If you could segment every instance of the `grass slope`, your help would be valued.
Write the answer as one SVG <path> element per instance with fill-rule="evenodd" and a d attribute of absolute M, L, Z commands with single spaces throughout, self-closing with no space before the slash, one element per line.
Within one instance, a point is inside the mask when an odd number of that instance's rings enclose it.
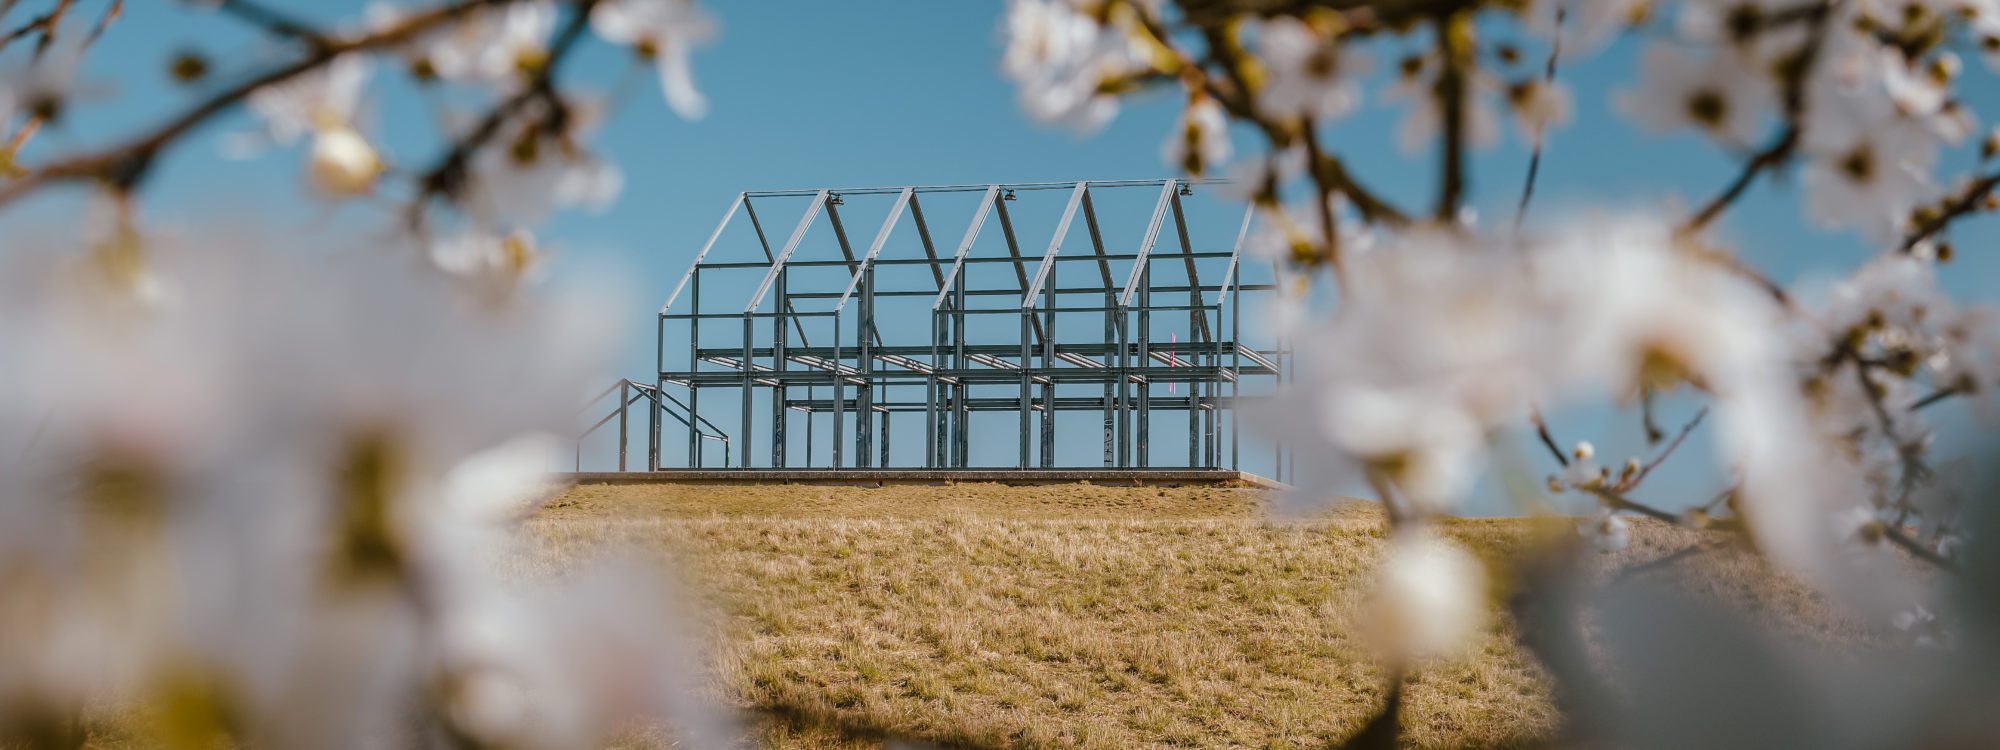
<path fill-rule="evenodd" d="M 528 549 L 515 563 L 523 574 L 551 571 L 609 543 L 634 543 L 665 551 L 678 571 L 722 613 L 714 669 L 734 702 L 786 720 L 761 727 L 763 744 L 776 747 L 866 747 L 866 737 L 890 734 L 949 744 L 1032 747 L 1323 747 L 1356 731 L 1383 700 L 1383 671 L 1353 627 L 1383 548 L 1383 525 L 1371 506 L 1349 504 L 1311 522 L 1269 522 L 1257 490 L 969 485 L 870 489 L 790 486 L 594 486 L 573 487 L 527 523 Z M 1555 719 L 1538 666 L 1516 647 L 1496 606 L 1496 619 L 1465 659 L 1425 665 L 1408 682 L 1404 726 L 1409 744 L 1421 747 L 1511 746 L 1546 737 Z M 1814 600 L 1738 556 L 1709 555 L 1707 585 L 1752 596 L 1792 617 L 1825 621 Z M 1504 559 L 1527 539 L 1527 521 L 1453 521 L 1446 532 L 1488 558 Z M 1605 557 L 1610 565 L 1656 557 L 1693 542 L 1691 534 L 1656 525 L 1642 528 L 1631 551 Z"/>

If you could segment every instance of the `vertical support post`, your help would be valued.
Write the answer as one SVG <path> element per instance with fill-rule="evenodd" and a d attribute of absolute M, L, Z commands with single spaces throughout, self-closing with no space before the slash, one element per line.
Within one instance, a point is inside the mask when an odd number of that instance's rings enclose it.
<path fill-rule="evenodd" d="M 940 327 L 941 313 L 933 309 L 930 318 L 929 334 L 930 354 L 929 366 L 931 371 L 926 376 L 925 431 L 925 468 L 937 468 L 940 462 L 939 450 L 942 444 L 942 434 L 939 421 L 939 381 L 936 373 L 939 368 Z"/>
<path fill-rule="evenodd" d="M 1102 386 L 1102 431 L 1101 462 L 1103 467 L 1110 468 L 1114 463 L 1115 438 L 1114 421 L 1114 384 L 1108 379 Z M 1116 327 L 1113 316 L 1116 311 L 1116 298 L 1107 284 L 1104 300 L 1104 329 L 1101 341 L 1108 345 L 1116 339 Z M 1110 357 L 1106 356 L 1106 368 L 1112 367 Z M 1114 377 L 1122 377 L 1122 373 L 1115 373 Z"/>
<path fill-rule="evenodd" d="M 1056 313 L 1058 266 L 1051 261 L 1047 281 L 1044 287 L 1044 332 L 1040 366 L 1046 380 L 1042 390 L 1043 404 L 1041 427 L 1040 467 L 1051 468 L 1055 460 L 1056 382 L 1056 330 L 1055 325 Z"/>
<path fill-rule="evenodd" d="M 1132 442 L 1132 415 L 1130 347 L 1131 343 L 1129 309 L 1121 295 L 1116 314 L 1120 317 L 1117 334 L 1117 382 L 1116 387 L 1117 409 L 1117 467 L 1124 468 L 1131 466 Z"/>
<path fill-rule="evenodd" d="M 775 286 L 778 300 L 773 321 L 772 369 L 774 374 L 771 392 L 772 430 L 770 465 L 774 468 L 784 469 L 788 463 L 786 455 L 788 410 L 786 404 L 788 397 L 788 386 L 784 374 L 787 362 L 787 324 L 791 308 L 787 283 L 788 271 L 781 270 Z"/>
<path fill-rule="evenodd" d="M 662 426 L 659 420 L 660 413 L 664 406 L 664 399 L 660 397 L 664 392 L 664 378 L 660 373 L 664 372 L 664 350 L 665 314 L 661 313 L 656 318 L 656 341 L 655 392 L 647 411 L 648 447 L 647 471 L 652 472 L 661 469 L 661 450 Z"/>
<path fill-rule="evenodd" d="M 689 324 L 689 340 L 688 379 L 689 399 L 687 404 L 688 416 L 688 468 L 700 468 L 702 455 L 700 434 L 698 426 L 699 392 L 698 376 L 701 363 L 699 357 L 699 331 L 702 318 L 700 303 L 701 293 L 701 268 L 697 265 L 693 270 L 690 291 L 691 296 Z"/>
<path fill-rule="evenodd" d="M 1019 436 L 1017 468 L 1025 469 L 1029 468 L 1031 434 L 1030 417 L 1032 398 L 1031 389 L 1032 355 L 1030 330 L 1034 315 L 1033 307 L 1024 307 L 1019 312 L 1020 327 L 1019 342 L 1019 383 L 1018 420 Z"/>
<path fill-rule="evenodd" d="M 1232 289 L 1230 293 L 1230 335 L 1232 343 L 1232 378 L 1229 389 L 1230 406 L 1229 415 L 1229 465 L 1232 470 L 1241 470 L 1240 459 L 1240 406 L 1242 387 L 1242 340 L 1240 319 L 1241 311 L 1241 273 L 1232 275 Z"/>
<path fill-rule="evenodd" d="M 874 295 L 873 270 L 871 266 L 863 272 L 861 305 L 857 321 L 857 369 L 861 374 L 862 383 L 857 387 L 856 442 L 855 460 L 857 468 L 866 468 L 870 463 L 874 424 L 873 401 L 873 388 L 875 379 L 872 344 L 874 331 L 873 318 Z"/>
<path fill-rule="evenodd" d="M 843 432 L 844 390 L 845 385 L 841 371 L 842 352 L 840 315 L 837 310 L 833 316 L 833 350 L 830 365 L 832 372 L 832 404 L 833 408 L 830 438 L 831 452 L 831 469 L 838 470 L 842 468 L 843 458 Z"/>
<path fill-rule="evenodd" d="M 629 434 L 628 417 L 630 393 L 630 382 L 622 379 L 619 384 L 618 407 L 618 471 L 623 472 L 627 470 L 627 446 Z"/>
<path fill-rule="evenodd" d="M 959 273 L 954 276 L 953 300 L 951 308 L 953 318 L 952 333 L 954 343 L 953 368 L 960 373 L 959 383 L 954 386 L 953 446 L 955 453 L 955 463 L 960 468 L 969 468 L 969 434 L 970 412 L 969 405 L 970 385 L 962 374 L 967 371 L 966 305 L 967 299 L 965 274 Z"/>
<path fill-rule="evenodd" d="M 740 364 L 742 372 L 740 434 L 740 467 L 745 469 L 752 468 L 754 379 L 754 369 L 751 358 L 754 339 L 754 319 L 750 313 L 745 313 L 742 322 L 742 330 L 743 338 Z"/>
<path fill-rule="evenodd" d="M 1150 257 L 1140 261 L 1148 264 L 1140 270 L 1140 283 L 1138 289 L 1139 307 L 1137 367 L 1143 370 L 1151 370 L 1150 357 L 1151 286 Z M 1149 376 L 1138 388 L 1137 415 L 1137 467 L 1146 469 L 1150 464 L 1149 438 L 1150 434 L 1150 398 L 1154 383 Z"/>
<path fill-rule="evenodd" d="M 1202 445 L 1201 377 L 1193 374 L 1188 380 L 1188 468 L 1198 468 L 1200 464 Z M 1200 348 L 1204 342 L 1200 332 L 1206 331 L 1205 316 L 1201 303 L 1200 286 L 1194 275 L 1190 274 L 1188 279 L 1189 299 L 1189 323 L 1190 331 L 1189 364 L 1191 368 L 1201 365 Z"/>

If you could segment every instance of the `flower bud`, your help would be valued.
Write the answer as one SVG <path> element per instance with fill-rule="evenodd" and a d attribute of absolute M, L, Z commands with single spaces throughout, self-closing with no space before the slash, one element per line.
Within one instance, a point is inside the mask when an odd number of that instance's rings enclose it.
<path fill-rule="evenodd" d="M 1583 461 L 1591 460 L 1594 456 L 1594 447 L 1589 441 L 1579 441 L 1574 448 L 1573 454 L 1576 460 Z"/>
<path fill-rule="evenodd" d="M 367 194 L 385 167 L 374 148 L 357 132 L 350 127 L 334 127 L 319 130 L 311 150 L 310 173 L 314 186 L 332 196 L 341 197 Z"/>

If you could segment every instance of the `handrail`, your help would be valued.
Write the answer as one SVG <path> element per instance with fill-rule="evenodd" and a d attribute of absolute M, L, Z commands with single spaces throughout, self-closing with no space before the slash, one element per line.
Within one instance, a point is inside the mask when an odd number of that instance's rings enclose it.
<path fill-rule="evenodd" d="M 671 402 L 685 411 L 689 410 L 687 404 L 653 385 L 622 378 L 588 401 L 594 404 L 622 387 L 630 387 L 636 394 L 624 400 L 604 416 L 580 433 L 576 438 L 575 469 L 581 472 L 582 444 L 587 438 L 612 420 L 626 413 L 631 405 L 643 399 L 650 401 L 658 411 L 691 428 L 697 439 L 721 442 L 723 449 L 724 468 L 729 468 L 731 439 L 725 432 L 704 417 L 695 414 L 693 419 L 713 432 L 705 432 L 680 414 L 667 407 L 665 402 Z M 620 434 L 619 470 L 624 471 L 627 435 Z"/>

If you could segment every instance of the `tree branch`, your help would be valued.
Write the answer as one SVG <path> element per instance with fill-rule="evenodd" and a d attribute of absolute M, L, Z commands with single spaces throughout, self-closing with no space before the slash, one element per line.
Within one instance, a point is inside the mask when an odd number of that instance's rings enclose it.
<path fill-rule="evenodd" d="M 386 29 L 347 38 L 332 38 L 297 60 L 271 68 L 212 95 L 159 126 L 108 149 L 71 157 L 51 163 L 0 187 L 0 208 L 38 189 L 58 182 L 103 181 L 123 189 L 132 189 L 142 182 L 158 155 L 184 135 L 235 106 L 262 87 L 287 81 L 319 68 L 343 54 L 375 50 L 405 42 L 428 31 L 457 20 L 481 8 L 509 3 L 516 0 L 461 0 L 414 15 Z"/>
<path fill-rule="evenodd" d="M 1545 122 L 1537 121 L 1533 139 L 1533 144 L 1514 221 L 1514 230 L 1518 233 L 1524 222 L 1535 188 L 1544 150 Z M 1567 6 L 1557 5 L 1555 16 L 1556 30 L 1552 37 L 1550 51 L 1546 60 L 1542 86 L 1554 86 L 1561 49 L 1562 28 L 1566 20 Z"/>
<path fill-rule="evenodd" d="M 1979 210 L 1984 202 L 2000 185 L 2000 171 L 1977 179 L 1962 192 L 1944 203 L 1941 209 L 1935 216 L 1924 222 L 1906 236 L 1900 246 L 1901 252 L 1909 253 L 1919 244 L 1941 232 L 1952 222 L 1959 218 Z"/>
<path fill-rule="evenodd" d="M 1915 557 L 1941 570 L 1952 572 L 1957 572 L 1957 566 L 1953 561 L 1928 548 L 1910 537 L 1899 527 L 1893 525 L 1883 524 L 1883 537 Z"/>
<path fill-rule="evenodd" d="M 1473 32 L 1470 12 L 1454 11 L 1438 17 L 1434 22 L 1437 49 L 1442 65 L 1436 92 L 1441 110 L 1441 173 L 1438 200 L 1433 217 L 1441 223 L 1455 222 L 1466 186 L 1465 161 L 1468 97 L 1467 67 L 1471 64 L 1471 39 Z"/>
<path fill-rule="evenodd" d="M 1251 96 L 1252 88 L 1242 68 L 1243 61 L 1234 53 L 1235 47 L 1221 26 L 1201 26 L 1210 57 L 1206 62 L 1220 69 L 1229 86 L 1224 88 L 1212 75 L 1202 75 L 1199 85 L 1233 117 L 1257 126 L 1274 150 L 1291 144 L 1296 136 L 1285 124 L 1275 122 L 1258 111 Z M 1320 158 L 1309 157 L 1308 167 L 1316 183 L 1329 187 L 1353 204 L 1364 221 L 1399 226 L 1409 223 L 1406 213 L 1360 183 L 1337 156 L 1320 148 Z M 1140 8 L 1139 12 L 1143 27 L 1163 46 L 1176 52 L 1182 59 L 1182 64 L 1198 70 L 1204 67 L 1172 44 L 1171 37 L 1159 21 Z M 1304 135 L 1309 152 L 1317 146 L 1316 134 L 1311 132 L 1311 124 L 1306 122 Z"/>
<path fill-rule="evenodd" d="M 1665 462 L 1697 427 L 1701 424 L 1709 410 L 1704 406 L 1679 432 L 1673 440 L 1656 456 L 1631 477 L 1619 483 L 1616 491 L 1627 492 L 1636 487 L 1656 468 Z"/>
<path fill-rule="evenodd" d="M 1680 526 L 1681 520 L 1679 516 L 1630 499 L 1614 488 L 1594 487 L 1587 490 L 1605 501 L 1608 507 L 1614 511 L 1630 511 Z"/>
<path fill-rule="evenodd" d="M 1693 235 L 1710 223 L 1739 198 L 1759 174 L 1786 163 L 1796 152 L 1801 141 L 1806 102 L 1805 95 L 1806 84 L 1823 48 L 1834 3 L 1823 0 L 1799 9 L 1798 19 L 1808 24 L 1808 35 L 1795 60 L 1781 68 L 1784 74 L 1781 82 L 1784 129 L 1773 143 L 1755 154 L 1729 185 L 1676 231 L 1677 236 Z"/>
<path fill-rule="evenodd" d="M 430 200 L 440 196 L 450 199 L 458 197 L 468 176 L 472 157 L 498 135 L 502 126 L 536 102 L 545 102 L 553 109 L 549 118 L 558 125 L 567 116 L 563 103 L 554 88 L 555 73 L 588 28 L 590 11 L 599 0 L 580 0 L 568 21 L 557 33 L 550 47 L 547 60 L 534 74 L 522 89 L 494 106 L 465 136 L 455 142 L 418 180 L 420 192 L 411 202 L 409 220 L 413 226 L 421 225 L 424 211 Z"/>
<path fill-rule="evenodd" d="M 0 51 L 14 42 L 32 35 L 38 35 L 33 57 L 39 59 L 53 41 L 62 21 L 74 4 L 74 0 L 58 0 L 56 4 L 47 12 L 28 21 L 21 26 L 0 36 Z"/>
<path fill-rule="evenodd" d="M 1710 223 L 1739 198 L 1763 171 L 1776 167 L 1789 160 L 1797 148 L 1802 134 L 1796 125 L 1787 125 L 1777 140 L 1757 153 L 1753 157 L 1730 183 L 1676 230 L 1677 235 L 1690 235 L 1700 230 Z"/>
<path fill-rule="evenodd" d="M 315 46 L 326 45 L 326 36 L 312 24 L 299 20 L 287 13 L 265 6 L 255 0 L 220 0 L 216 6 L 217 10 L 259 27 L 271 33 L 304 41 Z"/>
<path fill-rule="evenodd" d="M 1548 449 L 1551 454 L 1562 467 L 1567 468 L 1569 464 L 1568 457 L 1555 440 L 1545 420 L 1538 410 L 1531 414 L 1531 419 L 1541 443 Z"/>

